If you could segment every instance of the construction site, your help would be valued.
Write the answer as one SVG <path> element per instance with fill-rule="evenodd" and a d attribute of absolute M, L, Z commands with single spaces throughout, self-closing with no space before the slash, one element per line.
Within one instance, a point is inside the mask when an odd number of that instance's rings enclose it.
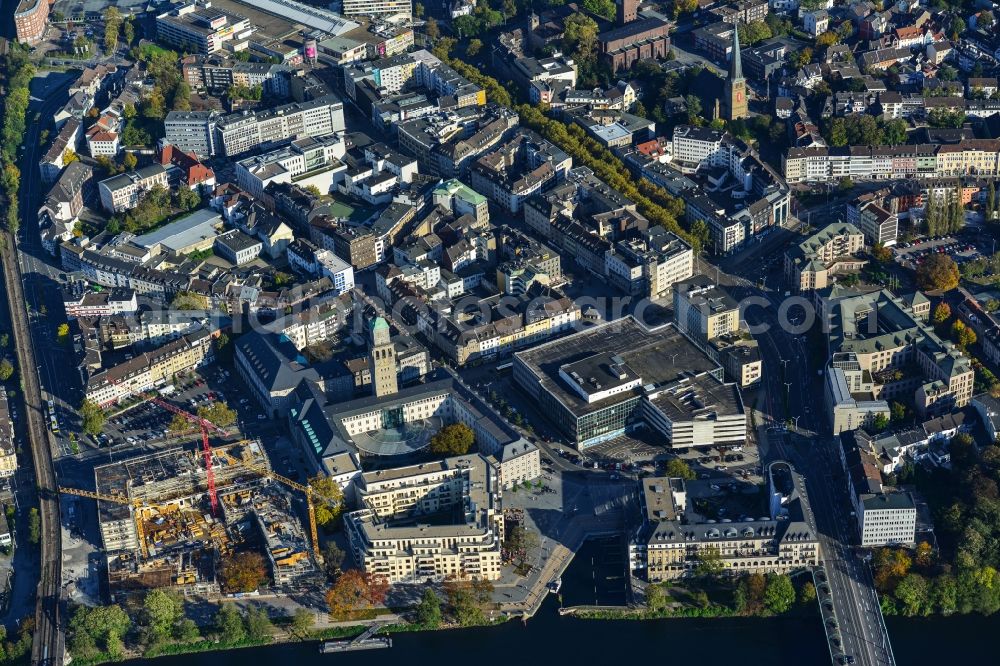
<path fill-rule="evenodd" d="M 227 557 L 246 550 L 261 553 L 270 566 L 269 576 L 277 586 L 301 583 L 318 572 L 309 537 L 295 511 L 296 499 L 307 500 L 311 518 L 311 498 L 294 496 L 283 484 L 306 490 L 272 472 L 268 458 L 259 440 L 243 440 L 200 450 L 194 447 L 175 448 L 95 467 L 95 493 L 65 488 L 61 491 L 97 499 L 101 537 L 107 558 L 109 588 L 112 597 L 155 588 L 171 588 L 186 595 L 215 596 L 223 593 L 220 568 Z"/>

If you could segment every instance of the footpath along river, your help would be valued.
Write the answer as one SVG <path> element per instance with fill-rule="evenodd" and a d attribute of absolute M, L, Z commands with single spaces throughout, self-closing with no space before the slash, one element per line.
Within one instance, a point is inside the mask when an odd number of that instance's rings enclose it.
<path fill-rule="evenodd" d="M 317 642 L 312 642 L 167 657 L 130 662 L 134 666 L 245 666 L 249 663 L 306 666 L 352 665 L 397 666 L 403 661 L 414 664 L 467 663 L 476 666 L 509 666 L 513 664 L 619 664 L 640 657 L 663 659 L 663 663 L 695 663 L 699 666 L 731 666 L 735 663 L 764 666 L 819 666 L 830 663 L 819 617 L 773 618 L 672 619 L 645 621 L 576 619 L 557 615 L 558 599 L 552 594 L 537 615 L 526 623 L 515 621 L 498 626 L 430 632 L 393 634 L 393 648 L 326 655 L 319 655 Z M 976 616 L 940 618 L 886 618 L 899 666 L 994 663 L 997 619 Z M 564 604 L 619 603 L 618 577 L 608 574 L 616 568 L 601 553 L 599 544 L 589 543 L 582 549 L 564 577 L 563 591 Z"/>

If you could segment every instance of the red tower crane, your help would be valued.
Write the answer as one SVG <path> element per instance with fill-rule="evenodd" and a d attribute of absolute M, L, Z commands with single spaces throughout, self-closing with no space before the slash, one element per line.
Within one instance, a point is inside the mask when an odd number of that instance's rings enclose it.
<path fill-rule="evenodd" d="M 202 439 L 202 450 L 212 514 L 217 515 L 218 502 L 215 483 L 214 472 L 212 466 L 212 450 L 209 443 L 208 432 L 210 430 L 227 435 L 226 431 L 207 420 L 184 410 L 161 399 L 154 398 L 153 403 L 175 414 L 180 415 L 189 421 L 197 424 L 200 428 Z"/>

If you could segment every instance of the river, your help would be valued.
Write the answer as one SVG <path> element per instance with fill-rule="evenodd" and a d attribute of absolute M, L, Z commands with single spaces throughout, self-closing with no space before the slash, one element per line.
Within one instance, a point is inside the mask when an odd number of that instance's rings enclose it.
<path fill-rule="evenodd" d="M 657 657 L 664 663 L 696 663 L 700 666 L 730 666 L 734 663 L 775 666 L 807 666 L 830 664 L 820 617 L 763 619 L 741 618 L 628 621 L 585 620 L 557 615 L 558 599 L 552 594 L 537 615 L 526 623 L 516 621 L 493 627 L 395 634 L 392 648 L 321 656 L 316 642 L 281 645 L 233 651 L 187 655 L 132 662 L 136 666 L 243 666 L 247 663 L 293 663 L 299 666 L 341 665 L 396 666 L 403 660 L 414 664 L 467 663 L 477 666 L 509 666 L 514 663 L 588 664 L 596 666 L 638 657 Z M 947 663 L 954 664 L 984 664 L 985 655 L 995 654 L 996 619 L 977 616 L 942 618 L 887 618 L 898 666 Z M 590 542 L 583 547 L 564 577 L 563 598 L 565 605 L 621 602 L 620 578 L 608 574 L 616 570 L 615 553 L 621 551 Z"/>

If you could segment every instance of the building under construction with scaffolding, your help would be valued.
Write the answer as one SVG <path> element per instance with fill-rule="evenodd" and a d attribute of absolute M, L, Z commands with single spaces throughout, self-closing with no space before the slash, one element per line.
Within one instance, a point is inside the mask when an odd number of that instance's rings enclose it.
<path fill-rule="evenodd" d="M 309 540 L 294 512 L 292 497 L 265 474 L 271 467 L 260 442 L 247 440 L 239 443 L 215 445 L 212 450 L 212 464 L 219 507 L 213 516 L 208 496 L 208 482 L 202 452 L 193 448 L 177 448 L 124 460 L 95 468 L 96 495 L 111 499 L 98 499 L 98 514 L 103 544 L 107 554 L 109 583 L 112 596 L 139 590 L 170 587 L 186 594 L 212 595 L 221 592 L 219 566 L 222 558 L 238 550 L 262 551 L 269 563 L 275 584 L 288 584 L 318 571 L 310 554 Z"/>

